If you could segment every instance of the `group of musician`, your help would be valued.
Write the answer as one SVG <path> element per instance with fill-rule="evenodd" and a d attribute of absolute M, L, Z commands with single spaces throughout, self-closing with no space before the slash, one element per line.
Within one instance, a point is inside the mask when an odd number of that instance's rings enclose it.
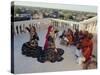
<path fill-rule="evenodd" d="M 93 66 L 96 65 L 96 60 L 94 64 L 94 61 L 92 61 L 93 55 L 95 57 L 93 54 L 93 44 L 94 46 L 93 41 L 93 34 L 88 32 L 89 31 L 84 31 L 76 29 L 74 30 L 76 31 L 74 31 L 70 29 L 67 30 L 64 30 L 60 36 L 58 37 L 62 40 L 60 41 L 64 43 L 63 44 L 67 46 L 71 46 L 72 45 L 76 47 L 75 56 L 77 59 L 77 63 L 81 64 L 83 67 L 83 69 L 87 69 L 89 67 L 89 63 L 93 64 L 92 65 L 91 69 L 92 68 L 97 66 Z"/>

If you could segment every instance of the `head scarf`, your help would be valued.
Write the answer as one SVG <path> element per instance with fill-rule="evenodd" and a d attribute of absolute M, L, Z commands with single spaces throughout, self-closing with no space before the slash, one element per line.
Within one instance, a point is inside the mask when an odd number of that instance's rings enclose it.
<path fill-rule="evenodd" d="M 44 47 L 44 49 L 47 49 L 48 45 L 48 37 L 53 27 L 53 26 L 50 25 L 48 28 L 47 34 L 46 35 L 46 39 Z"/>

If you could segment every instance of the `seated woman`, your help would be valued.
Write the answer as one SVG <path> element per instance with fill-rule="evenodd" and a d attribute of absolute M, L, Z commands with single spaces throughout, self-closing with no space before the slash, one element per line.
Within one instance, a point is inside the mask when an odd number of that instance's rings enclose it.
<path fill-rule="evenodd" d="M 39 48 L 41 51 L 42 48 L 38 46 L 38 42 L 39 38 L 36 32 L 36 30 L 34 26 L 33 26 L 29 28 L 25 28 L 29 31 L 30 37 L 30 38 L 29 42 L 24 43 L 22 47 L 22 54 L 25 55 L 29 56 L 36 57 L 39 55 Z"/>
<path fill-rule="evenodd" d="M 89 61 L 90 61 L 92 57 L 93 45 L 93 40 L 92 42 L 93 35 L 90 33 L 86 32 L 84 33 L 84 37 L 81 41 L 82 56 L 83 55 L 85 59 L 86 60 L 82 63 L 85 64 Z"/>
<path fill-rule="evenodd" d="M 74 40 L 73 33 L 71 29 L 68 29 L 68 31 L 66 35 L 67 41 L 67 45 L 72 45 Z"/>
<path fill-rule="evenodd" d="M 46 39 L 44 47 L 43 54 L 42 56 L 38 58 L 38 61 L 44 63 L 42 62 L 48 61 L 52 62 L 64 60 L 63 59 L 61 56 L 63 55 L 64 51 L 64 50 L 56 48 L 55 43 L 55 28 L 54 30 L 53 26 L 49 26 L 48 29 L 47 36 L 46 34 Z"/>

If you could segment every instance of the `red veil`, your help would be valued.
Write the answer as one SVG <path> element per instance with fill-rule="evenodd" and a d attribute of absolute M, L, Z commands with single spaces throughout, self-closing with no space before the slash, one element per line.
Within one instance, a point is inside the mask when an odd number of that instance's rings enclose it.
<path fill-rule="evenodd" d="M 48 28 L 48 30 L 45 38 L 46 38 L 44 46 L 44 49 L 47 49 L 48 45 L 48 39 L 49 33 L 50 33 L 52 28 L 54 27 L 50 25 Z"/>

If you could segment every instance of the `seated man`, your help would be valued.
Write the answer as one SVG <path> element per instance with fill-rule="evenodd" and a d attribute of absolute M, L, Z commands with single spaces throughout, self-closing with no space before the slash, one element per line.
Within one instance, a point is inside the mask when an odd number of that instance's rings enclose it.
<path fill-rule="evenodd" d="M 65 45 L 67 44 L 66 40 L 67 42 L 66 33 L 66 32 L 65 29 L 59 37 L 61 40 L 60 39 L 60 44 Z"/>
<path fill-rule="evenodd" d="M 81 44 L 79 42 L 76 46 L 75 57 L 76 55 L 76 62 L 81 65 L 85 60 L 84 56 L 82 55 Z"/>
<path fill-rule="evenodd" d="M 77 45 L 79 42 L 79 30 L 77 28 L 74 34 L 74 45 Z"/>
<path fill-rule="evenodd" d="M 66 35 L 66 38 L 69 39 L 65 42 L 67 42 L 67 45 L 72 45 L 74 40 L 73 33 L 71 29 L 68 29 L 68 31 Z"/>
<path fill-rule="evenodd" d="M 65 37 L 66 30 L 65 32 L 65 29 L 59 37 L 60 39 L 64 39 L 62 38 Z"/>

